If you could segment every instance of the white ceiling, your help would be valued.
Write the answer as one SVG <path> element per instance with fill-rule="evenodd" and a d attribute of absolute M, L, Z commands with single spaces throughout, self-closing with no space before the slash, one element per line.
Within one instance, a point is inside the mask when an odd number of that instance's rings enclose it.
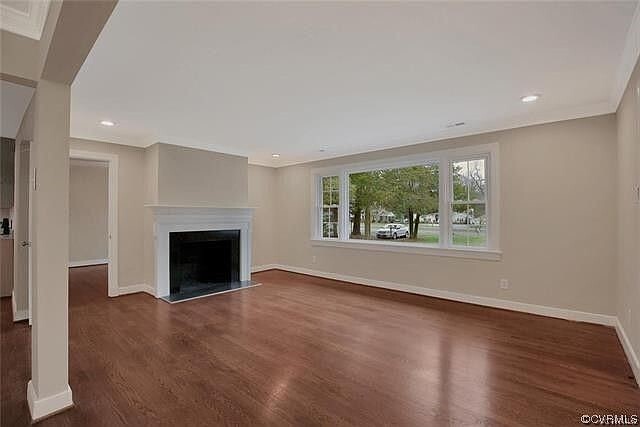
<path fill-rule="evenodd" d="M 598 114 L 614 112 L 631 60 L 623 61 L 625 45 L 637 46 L 628 41 L 631 27 L 639 24 L 636 2 L 514 2 L 342 3 L 144 2 L 120 1 L 72 86 L 72 136 L 140 146 L 163 142 L 249 156 L 250 162 L 276 166 L 408 144 L 447 137 Z M 518 98 L 529 93 L 543 94 L 538 102 L 524 105 Z M 118 124 L 108 129 L 97 123 L 106 118 Z M 448 124 L 462 121 L 467 125 L 451 129 Z M 626 55 L 637 55 L 637 47 L 627 48 Z M 272 159 L 271 153 L 281 153 L 280 159 Z"/>
<path fill-rule="evenodd" d="M 14 139 L 15 138 L 25 112 L 33 95 L 34 89 L 30 87 L 15 84 L 5 81 L 0 81 L 0 132 L 2 137 Z"/>
<path fill-rule="evenodd" d="M 49 0 L 0 0 L 0 28 L 20 35 L 38 40 L 40 39 L 50 2 Z"/>

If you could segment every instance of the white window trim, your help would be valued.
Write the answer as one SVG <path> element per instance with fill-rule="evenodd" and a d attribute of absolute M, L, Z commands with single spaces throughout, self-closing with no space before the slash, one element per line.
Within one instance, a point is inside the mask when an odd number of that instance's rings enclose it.
<path fill-rule="evenodd" d="M 311 243 L 315 246 L 326 246 L 355 249 L 454 257 L 497 261 L 501 259 L 502 253 L 500 249 L 500 214 L 499 147 L 496 143 L 435 151 L 413 155 L 381 160 L 355 163 L 323 168 L 311 169 L 312 200 L 311 207 Z M 479 248 L 451 245 L 449 220 L 440 222 L 440 240 L 438 245 L 408 242 L 397 242 L 390 243 L 374 240 L 369 241 L 349 239 L 350 228 L 349 215 L 349 174 L 371 170 L 407 167 L 432 162 L 439 162 L 440 179 L 439 210 L 441 218 L 450 218 L 452 191 L 451 163 L 458 160 L 474 158 L 486 158 L 487 184 L 486 208 L 487 212 L 487 247 Z M 338 238 L 322 238 L 320 208 L 322 204 L 321 177 L 340 176 L 340 203 L 338 231 Z"/>

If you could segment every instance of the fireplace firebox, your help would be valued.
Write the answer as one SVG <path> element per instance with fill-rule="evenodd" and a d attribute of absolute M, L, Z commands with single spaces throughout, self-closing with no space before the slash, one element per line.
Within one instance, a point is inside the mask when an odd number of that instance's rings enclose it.
<path fill-rule="evenodd" d="M 239 281 L 240 234 L 240 230 L 219 230 L 215 231 L 170 232 L 170 290 L 172 294 L 184 292 L 190 289 L 222 283 Z"/>
<path fill-rule="evenodd" d="M 213 230 L 209 231 L 195 231 L 169 232 L 169 262 L 170 294 L 166 299 L 172 302 L 238 289 L 253 285 L 251 281 L 240 281 L 240 244 L 241 230 Z"/>

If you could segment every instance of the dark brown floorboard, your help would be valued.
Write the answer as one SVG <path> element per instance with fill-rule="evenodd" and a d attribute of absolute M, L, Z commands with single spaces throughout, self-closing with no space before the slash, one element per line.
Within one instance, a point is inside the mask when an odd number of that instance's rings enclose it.
<path fill-rule="evenodd" d="M 445 425 L 578 425 L 582 413 L 640 413 L 640 394 L 613 328 L 547 318 L 354 285 L 277 271 L 255 274 L 263 286 L 172 305 L 142 293 L 110 299 L 106 296 L 106 266 L 70 269 L 70 382 L 76 407 L 39 423 L 44 426 L 72 426 L 325 425 L 389 425 L 414 426 Z M 28 325 L 11 323 L 10 298 L 1 300 L 1 426 L 25 426 L 29 424 L 25 385 L 30 377 Z"/>

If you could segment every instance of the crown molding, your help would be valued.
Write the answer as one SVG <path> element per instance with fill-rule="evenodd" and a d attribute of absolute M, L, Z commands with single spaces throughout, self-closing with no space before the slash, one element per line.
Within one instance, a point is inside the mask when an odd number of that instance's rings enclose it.
<path fill-rule="evenodd" d="M 4 3 L 0 3 L 0 28 L 7 31 L 36 40 L 40 39 L 45 21 L 48 12 L 50 0 L 24 0 L 27 5 L 27 12 L 20 11 Z"/>
<path fill-rule="evenodd" d="M 616 78 L 611 100 L 613 111 L 617 110 L 637 62 L 640 55 L 640 2 L 639 0 L 627 34 L 626 40 Z"/>

